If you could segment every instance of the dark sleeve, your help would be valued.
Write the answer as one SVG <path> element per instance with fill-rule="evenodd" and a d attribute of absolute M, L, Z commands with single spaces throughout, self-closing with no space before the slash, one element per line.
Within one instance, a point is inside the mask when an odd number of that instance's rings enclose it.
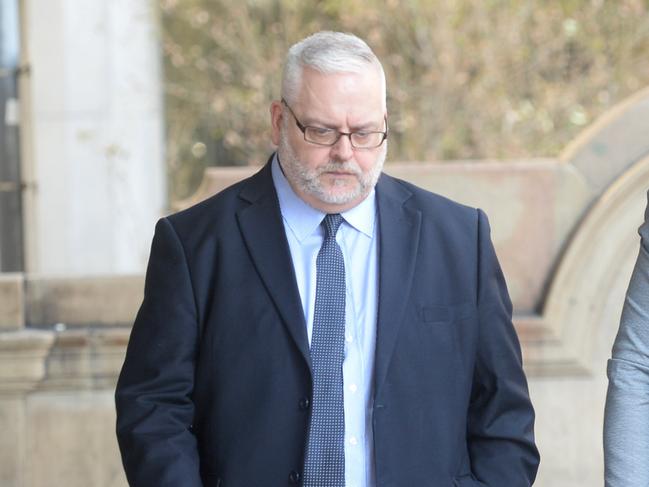
<path fill-rule="evenodd" d="M 527 383 L 522 367 L 520 344 L 512 323 L 512 307 L 502 272 L 491 241 L 489 225 L 485 214 L 478 209 L 479 239 L 479 287 L 478 291 L 479 337 L 471 402 L 468 415 L 468 441 L 473 473 L 478 480 L 490 487 L 522 487 L 532 485 L 538 468 L 539 456 L 534 439 L 534 411 L 529 398 Z"/>
<path fill-rule="evenodd" d="M 144 298 L 132 330 L 124 363 L 116 388 L 117 435 L 126 475 L 131 486 L 182 487 L 201 486 L 196 439 L 191 430 L 194 414 L 192 396 L 198 335 L 197 313 L 189 271 L 181 243 L 171 223 L 166 219 L 161 219 L 156 226 L 146 276 Z"/>

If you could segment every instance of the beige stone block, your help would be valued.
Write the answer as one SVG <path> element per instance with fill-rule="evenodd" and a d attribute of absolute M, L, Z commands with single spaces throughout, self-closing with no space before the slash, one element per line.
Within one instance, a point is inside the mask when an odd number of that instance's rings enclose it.
<path fill-rule="evenodd" d="M 142 275 L 107 277 L 49 277 L 34 275 L 28 275 L 26 285 L 27 321 L 30 325 L 51 325 L 59 323 L 66 325 L 99 325 L 103 326 L 132 324 L 143 297 L 144 280 Z"/>
<path fill-rule="evenodd" d="M 54 486 L 77 487 L 126 487 L 127 483 L 123 472 L 115 434 L 115 410 L 112 390 L 79 392 L 39 392 L 30 395 L 27 400 L 27 440 L 25 474 L 27 487 L 50 487 Z"/>
<path fill-rule="evenodd" d="M 11 332 L 0 332 L 0 394 L 11 394 L 28 391 L 36 387 L 45 377 L 45 363 L 54 339 L 54 332 L 35 330 L 22 330 Z"/>
<path fill-rule="evenodd" d="M 606 389 L 605 371 L 601 370 L 600 376 L 575 378 L 567 377 L 560 379 L 542 379 L 538 378 L 530 380 L 530 395 L 536 411 L 535 435 L 541 458 L 541 463 L 534 487 L 591 487 L 602 486 L 604 473 L 602 444 L 603 412 Z"/>
<path fill-rule="evenodd" d="M 48 358 L 47 375 L 45 382 L 41 385 L 43 389 L 75 389 L 82 390 L 86 389 L 113 388 L 124 360 L 126 346 L 129 338 L 130 328 L 84 328 L 82 329 L 69 329 L 57 333 L 55 343 Z"/>
<path fill-rule="evenodd" d="M 0 485 L 4 487 L 22 487 L 24 484 L 24 467 L 25 437 L 25 423 L 24 419 L 25 409 L 24 397 L 19 396 L 8 396 L 0 397 L 0 438 Z"/>
<path fill-rule="evenodd" d="M 18 329 L 24 327 L 25 318 L 24 315 L 24 278 L 22 273 L 7 273 L 5 274 L 0 274 L 0 331 L 5 330 Z"/>

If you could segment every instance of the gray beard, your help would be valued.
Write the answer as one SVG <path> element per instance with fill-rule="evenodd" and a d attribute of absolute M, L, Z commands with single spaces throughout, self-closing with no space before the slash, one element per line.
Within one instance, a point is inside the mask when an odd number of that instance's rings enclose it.
<path fill-rule="evenodd" d="M 343 205 L 365 196 L 374 188 L 381 174 L 387 152 L 387 140 L 383 145 L 374 165 L 368 173 L 364 174 L 355 161 L 340 162 L 330 161 L 326 164 L 315 169 L 309 169 L 297 158 L 284 132 L 281 132 L 278 153 L 282 168 L 286 178 L 302 192 L 311 196 L 326 204 Z M 355 174 L 358 184 L 346 191 L 332 193 L 320 182 L 320 177 L 323 173 L 340 170 Z M 335 181 L 335 185 L 345 185 L 345 181 Z"/>

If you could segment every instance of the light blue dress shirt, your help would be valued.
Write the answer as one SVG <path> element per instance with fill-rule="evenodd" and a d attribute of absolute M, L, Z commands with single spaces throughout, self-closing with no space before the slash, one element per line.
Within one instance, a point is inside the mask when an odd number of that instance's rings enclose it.
<path fill-rule="evenodd" d="M 638 257 L 627 291 L 619 329 L 607 370 L 609 382 L 605 413 L 604 433 L 605 479 L 605 487 L 649 487 L 649 205 L 645 214 L 645 223 L 640 227 L 641 243 Z"/>
<path fill-rule="evenodd" d="M 344 255 L 346 284 L 346 326 L 345 355 L 343 366 L 345 429 L 345 471 L 346 487 L 371 487 L 375 486 L 372 423 L 373 378 L 378 298 L 378 224 L 375 195 L 373 190 L 360 204 L 342 214 L 344 219 L 336 237 Z M 325 214 L 309 205 L 295 194 L 284 175 L 275 156 L 272 163 L 272 175 L 279 202 L 303 308 L 309 342 L 311 342 L 316 286 L 316 258 L 324 239 L 324 231 L 320 225 Z"/>

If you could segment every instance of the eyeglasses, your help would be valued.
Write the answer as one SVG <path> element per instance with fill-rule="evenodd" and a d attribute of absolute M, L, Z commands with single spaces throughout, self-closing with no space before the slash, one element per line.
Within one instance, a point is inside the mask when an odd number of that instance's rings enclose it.
<path fill-rule="evenodd" d="M 386 139 L 388 134 L 387 116 L 383 118 L 387 129 L 383 132 L 379 131 L 366 131 L 342 132 L 329 128 L 313 126 L 305 126 L 299 121 L 295 114 L 286 101 L 282 98 L 281 102 L 287 107 L 294 119 L 299 130 L 303 133 L 305 141 L 314 144 L 324 146 L 334 146 L 342 136 L 348 136 L 352 147 L 356 149 L 367 150 L 376 148 L 382 145 Z"/>

